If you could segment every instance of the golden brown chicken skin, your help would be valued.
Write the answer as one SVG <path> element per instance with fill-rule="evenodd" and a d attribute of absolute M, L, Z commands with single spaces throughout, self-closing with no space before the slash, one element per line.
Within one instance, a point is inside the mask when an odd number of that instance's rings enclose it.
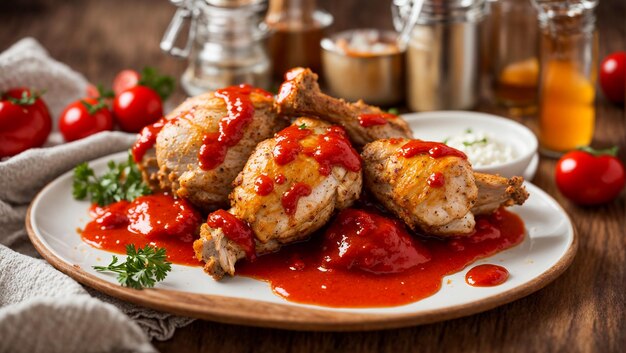
<path fill-rule="evenodd" d="M 523 179 L 519 177 L 509 179 L 496 176 L 481 174 L 475 175 L 469 162 L 462 153 L 441 144 L 407 139 L 386 139 L 373 142 L 365 146 L 363 152 L 365 185 L 381 203 L 413 229 L 440 236 L 472 235 L 475 225 L 474 215 L 493 212 L 497 207 L 523 203 L 528 195 L 521 184 Z M 454 150 L 449 154 L 443 153 L 435 157 L 428 153 L 434 147 L 443 150 Z M 406 153 L 409 147 L 423 147 L 424 152 L 412 155 Z"/>
<path fill-rule="evenodd" d="M 251 88 L 249 94 L 243 94 L 251 103 L 250 118 L 238 126 L 229 128 L 239 135 L 237 140 L 223 148 L 224 154 L 223 159 L 208 166 L 202 164 L 202 150 L 207 143 L 207 136 L 218 136 L 223 129 L 225 119 L 232 119 L 232 112 L 229 112 L 227 100 L 216 92 L 211 92 L 188 99 L 166 117 L 167 122 L 158 133 L 153 150 L 148 150 L 139 164 L 145 179 L 154 189 L 160 189 L 171 192 L 190 201 L 202 210 L 209 211 L 228 205 L 228 195 L 232 189 L 232 182 L 242 169 L 246 161 L 258 143 L 268 138 L 287 124 L 286 120 L 278 118 L 275 110 L 273 96 Z M 226 144 L 225 142 L 214 141 L 213 145 Z M 214 152 L 209 150 L 209 157 Z"/>
<path fill-rule="evenodd" d="M 359 197 L 362 185 L 361 162 L 358 154 L 352 147 L 343 129 L 317 119 L 299 118 L 289 127 L 276 134 L 273 138 L 261 142 L 250 157 L 244 168 L 235 181 L 235 188 L 230 196 L 231 206 L 229 213 L 250 227 L 254 234 L 255 250 L 257 254 L 275 251 L 285 244 L 304 239 L 327 223 L 335 211 L 348 207 Z M 205 270 L 218 280 L 225 274 L 234 275 L 235 263 L 247 255 L 238 244 L 227 237 L 223 229 L 204 224 L 201 229 L 201 239 L 195 242 L 194 247 L 197 257 L 206 262 Z M 323 148 L 326 144 L 330 150 L 325 152 Z"/>

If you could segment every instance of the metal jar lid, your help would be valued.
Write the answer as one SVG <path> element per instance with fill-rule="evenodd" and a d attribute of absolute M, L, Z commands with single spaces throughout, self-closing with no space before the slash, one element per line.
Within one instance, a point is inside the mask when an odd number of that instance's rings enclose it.
<path fill-rule="evenodd" d="M 212 6 L 226 8 L 235 8 L 247 6 L 251 5 L 255 5 L 266 2 L 266 0 L 170 0 L 170 2 L 178 6 L 190 5 L 194 3 L 198 4 L 203 3 Z"/>
<path fill-rule="evenodd" d="M 424 25 L 439 23 L 474 22 L 480 22 L 488 12 L 488 0 L 425 0 L 420 14 L 416 23 Z M 394 15 L 394 24 L 396 29 L 403 28 L 406 21 L 409 17 L 414 0 L 393 0 L 392 10 Z"/>

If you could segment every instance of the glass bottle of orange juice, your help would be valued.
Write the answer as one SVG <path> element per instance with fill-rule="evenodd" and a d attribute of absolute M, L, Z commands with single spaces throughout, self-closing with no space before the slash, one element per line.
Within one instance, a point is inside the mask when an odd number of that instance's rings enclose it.
<path fill-rule="evenodd" d="M 539 119 L 539 139 L 542 152 L 547 155 L 557 156 L 576 147 L 589 145 L 593 137 L 595 120 L 595 88 L 597 60 L 597 33 L 595 29 L 595 16 L 593 11 L 599 0 L 533 0 L 538 12 L 540 31 Z"/>

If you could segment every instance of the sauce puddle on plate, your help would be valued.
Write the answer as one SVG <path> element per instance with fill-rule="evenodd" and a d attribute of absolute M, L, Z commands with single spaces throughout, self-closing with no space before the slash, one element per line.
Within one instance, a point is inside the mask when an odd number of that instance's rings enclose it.
<path fill-rule="evenodd" d="M 411 236 L 399 221 L 379 214 L 355 209 L 349 209 L 341 212 L 326 232 L 318 232 L 311 240 L 285 247 L 279 252 L 261 256 L 251 262 L 247 260 L 237 265 L 237 274 L 268 282 L 276 294 L 290 301 L 332 307 L 384 307 L 408 304 L 433 295 L 441 288 L 443 277 L 460 271 L 475 261 L 512 247 L 523 241 L 525 232 L 523 222 L 517 215 L 502 209 L 488 216 L 477 216 L 476 229 L 472 236 L 441 239 L 419 235 Z M 81 235 L 84 242 L 96 248 L 123 254 L 127 243 L 142 247 L 148 244 L 166 248 L 169 262 L 192 266 L 203 265 L 195 257 L 192 245 L 196 231 L 204 218 L 185 201 L 163 194 L 141 196 L 132 202 L 122 201 L 103 207 L 93 206 L 90 213 L 94 220 L 87 224 Z M 500 284 L 508 278 L 500 269 L 494 273 L 478 265 L 468 273 L 477 282 L 470 285 Z"/>
<path fill-rule="evenodd" d="M 433 295 L 441 288 L 443 277 L 460 271 L 473 262 L 514 246 L 523 241 L 525 232 L 523 221 L 513 213 L 501 209 L 490 216 L 477 216 L 476 232 L 468 237 L 461 237 L 442 240 L 430 237 L 418 236 L 416 241 L 421 249 L 425 249 L 431 259 L 395 273 L 374 273 L 354 268 L 348 270 L 339 268 L 324 266 L 324 238 L 320 233 L 310 241 L 285 247 L 279 252 L 259 257 L 255 262 L 244 262 L 238 265 L 237 274 L 269 282 L 274 292 L 281 297 L 294 302 L 332 307 L 384 307 L 408 304 Z"/>
<path fill-rule="evenodd" d="M 96 248 L 120 254 L 126 254 L 126 245 L 133 244 L 137 247 L 143 247 L 148 244 L 166 249 L 168 261 L 181 265 L 198 266 L 203 264 L 196 259 L 192 244 L 194 240 L 194 235 L 202 222 L 203 218 L 189 203 L 181 199 L 176 199 L 166 194 L 155 194 L 139 197 L 132 202 L 120 201 L 103 207 L 93 206 L 90 211 L 93 220 L 87 224 L 81 235 L 84 242 Z"/>

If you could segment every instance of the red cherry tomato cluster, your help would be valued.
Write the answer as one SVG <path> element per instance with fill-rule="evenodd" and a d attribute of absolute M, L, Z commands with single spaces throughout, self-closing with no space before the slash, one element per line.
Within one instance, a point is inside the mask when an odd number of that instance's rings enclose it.
<path fill-rule="evenodd" d="M 562 194 L 575 203 L 582 205 L 597 205 L 606 203 L 616 198 L 624 187 L 626 180 L 626 174 L 624 166 L 616 156 L 617 148 L 598 151 L 589 148 L 580 149 L 566 154 L 558 161 L 556 168 L 556 183 Z"/>
<path fill-rule="evenodd" d="M 133 70 L 124 70 L 118 73 L 113 82 L 113 92 L 105 92 L 90 85 L 87 91 L 88 98 L 77 101 L 69 105 L 62 114 L 59 123 L 59 127 L 66 141 L 71 141 L 85 137 L 101 131 L 112 130 L 116 122 L 122 131 L 137 133 L 145 126 L 153 123 L 162 117 L 163 113 L 162 103 L 173 90 L 174 82 L 170 77 L 158 75 L 154 69 L 146 68 L 141 74 Z"/>
<path fill-rule="evenodd" d="M 14 88 L 0 95 L 0 158 L 15 155 L 27 149 L 42 146 L 47 139 L 51 131 L 52 121 L 46 104 L 39 98 L 40 94 L 33 92 L 26 88 Z"/>

